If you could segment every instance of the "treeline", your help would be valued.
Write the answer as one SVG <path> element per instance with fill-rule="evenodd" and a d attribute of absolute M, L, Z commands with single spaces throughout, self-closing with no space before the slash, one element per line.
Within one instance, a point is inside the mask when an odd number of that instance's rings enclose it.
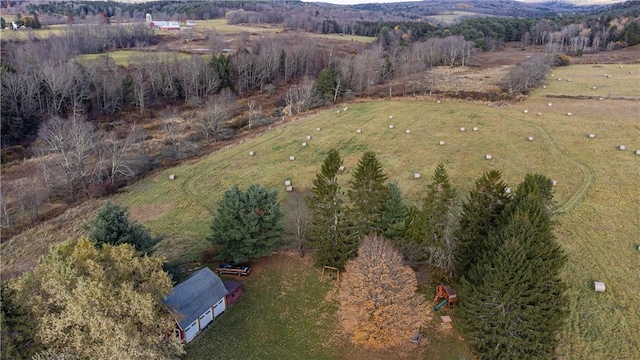
<path fill-rule="evenodd" d="M 554 220 L 553 184 L 551 180 L 539 174 L 528 174 L 512 193 L 497 171 L 489 171 L 477 180 L 469 195 L 462 199 L 450 181 L 446 168 L 441 164 L 435 169 L 432 181 L 426 188 L 422 199 L 415 205 L 406 205 L 396 183 L 387 183 L 387 177 L 375 153 L 364 153 L 348 180 L 344 178 L 342 158 L 337 150 L 330 150 L 315 178 L 307 200 L 310 216 L 307 244 L 318 266 L 331 266 L 343 269 L 349 260 L 356 258 L 359 243 L 369 236 L 385 236 L 402 252 L 406 264 L 433 282 L 458 283 L 462 300 L 462 314 L 471 345 L 481 358 L 523 358 L 528 359 L 553 358 L 555 348 L 558 344 L 558 329 L 566 315 L 566 296 L 560 274 L 566 259 L 553 234 Z"/>

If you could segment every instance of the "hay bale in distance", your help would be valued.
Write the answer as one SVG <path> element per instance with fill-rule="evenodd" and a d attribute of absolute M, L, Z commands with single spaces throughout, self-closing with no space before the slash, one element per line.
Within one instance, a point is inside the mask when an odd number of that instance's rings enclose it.
<path fill-rule="evenodd" d="M 475 132 L 479 130 L 479 128 L 477 127 L 473 127 L 472 131 L 473 130 Z"/>
<path fill-rule="evenodd" d="M 512 190 L 511 189 L 510 187 L 506 187 L 505 189 L 505 193 L 508 194 L 510 194 Z"/>
<path fill-rule="evenodd" d="M 289 159 L 290 161 L 294 161 L 295 160 L 295 156 L 290 156 Z"/>
<path fill-rule="evenodd" d="M 442 102 L 439 100 L 438 99 L 437 104 L 440 104 Z"/>
<path fill-rule="evenodd" d="M 562 81 L 562 78 L 557 78 L 557 81 Z"/>
<path fill-rule="evenodd" d="M 344 107 L 343 111 L 347 112 L 346 111 L 350 108 L 347 107 Z"/>
<path fill-rule="evenodd" d="M 540 112 L 539 112 L 535 115 L 540 116 L 543 114 Z"/>
<path fill-rule="evenodd" d="M 557 186 L 558 182 L 559 181 L 553 180 L 552 179 L 552 184 L 553 186 Z"/>
<path fill-rule="evenodd" d="M 391 123 L 389 126 L 389 129 L 393 129 L 394 127 L 393 123 L 392 125 Z"/>
<path fill-rule="evenodd" d="M 567 116 L 572 116 L 572 114 L 573 113 L 569 112 L 568 111 Z"/>
<path fill-rule="evenodd" d="M 594 288 L 594 290 L 597 292 L 605 292 L 606 288 L 605 284 L 602 282 L 595 281 L 593 282 Z"/>
<path fill-rule="evenodd" d="M 552 103 L 550 102 L 546 105 L 549 107 L 553 106 L 552 105 Z"/>
<path fill-rule="evenodd" d="M 302 147 L 306 147 L 307 146 L 307 142 L 303 142 L 302 145 Z"/>
<path fill-rule="evenodd" d="M 307 140 L 311 140 L 313 138 L 309 135 L 307 135 L 306 138 Z"/>
<path fill-rule="evenodd" d="M 486 160 L 490 160 L 492 159 L 492 155 L 488 154 L 486 154 L 485 157 Z"/>
<path fill-rule="evenodd" d="M 526 139 L 529 141 L 533 141 L 535 139 L 531 136 L 530 136 Z"/>
<path fill-rule="evenodd" d="M 249 151 L 249 156 L 254 156 L 255 155 L 255 151 Z"/>
<path fill-rule="evenodd" d="M 175 180 L 175 174 L 170 174 L 169 176 L 169 180 Z"/>
<path fill-rule="evenodd" d="M 357 129 L 356 132 L 356 133 L 361 134 L 362 132 L 362 130 L 361 129 Z"/>
<path fill-rule="evenodd" d="M 528 110 L 526 109 L 522 111 L 524 112 L 522 113 L 527 114 L 528 112 Z"/>
<path fill-rule="evenodd" d="M 460 130 L 462 132 L 466 131 L 466 128 L 465 127 L 461 127 Z"/>
<path fill-rule="evenodd" d="M 420 173 L 414 173 L 414 179 L 420 179 L 421 177 Z"/>
<path fill-rule="evenodd" d="M 439 145 L 442 145 L 440 146 L 445 145 L 445 141 L 441 140 L 440 142 L 439 140 Z"/>
<path fill-rule="evenodd" d="M 406 135 L 407 134 L 410 134 L 412 132 L 410 131 L 412 130 L 409 129 L 405 130 Z"/>
<path fill-rule="evenodd" d="M 290 186 L 292 185 L 291 180 L 285 180 L 285 186 Z"/>
<path fill-rule="evenodd" d="M 391 115 L 390 114 L 388 118 L 390 119 L 389 120 L 393 119 L 393 116 Z"/>
<path fill-rule="evenodd" d="M 636 155 L 640 155 L 640 150 L 636 150 L 635 153 Z"/>
<path fill-rule="evenodd" d="M 598 88 L 595 86 L 593 86 L 592 89 L 595 90 Z"/>
<path fill-rule="evenodd" d="M 293 186 L 287 186 L 286 189 L 287 192 L 292 192 L 293 190 Z"/>
<path fill-rule="evenodd" d="M 590 138 L 594 138 L 597 136 L 593 133 L 591 133 L 587 136 Z"/>
<path fill-rule="evenodd" d="M 568 80 L 567 78 L 567 82 L 571 82 L 571 81 L 570 77 Z"/>
<path fill-rule="evenodd" d="M 339 167 L 339 171 L 344 172 L 346 168 L 345 167 L 344 165 L 343 165 Z"/>
<path fill-rule="evenodd" d="M 321 128 L 319 127 L 315 130 L 320 131 L 321 131 Z"/>
<path fill-rule="evenodd" d="M 545 89 L 548 87 L 544 86 L 541 88 Z"/>
<path fill-rule="evenodd" d="M 626 150 L 626 146 L 624 145 L 620 145 L 619 144 L 618 149 L 622 151 L 625 150 Z"/>

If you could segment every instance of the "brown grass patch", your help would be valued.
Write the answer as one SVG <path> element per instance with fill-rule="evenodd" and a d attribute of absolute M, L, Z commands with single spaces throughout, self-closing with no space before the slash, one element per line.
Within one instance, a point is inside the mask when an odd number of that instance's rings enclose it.
<path fill-rule="evenodd" d="M 157 203 L 155 204 L 148 204 L 131 206 L 128 210 L 130 215 L 130 219 L 134 220 L 142 224 L 158 219 L 168 213 L 174 209 L 174 204 L 168 203 Z"/>

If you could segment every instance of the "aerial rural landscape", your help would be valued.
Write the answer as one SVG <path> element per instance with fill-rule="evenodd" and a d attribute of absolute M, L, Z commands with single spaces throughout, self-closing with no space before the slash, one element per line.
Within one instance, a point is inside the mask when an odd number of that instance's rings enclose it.
<path fill-rule="evenodd" d="M 640 1 L 452 1 L 448 0 L 348 5 L 291 1 L 256 2 L 162 1 L 143 2 L 65 1 L 2 1 L 0 45 L 2 170 L 0 188 L 1 359 L 640 359 L 640 187 Z"/>

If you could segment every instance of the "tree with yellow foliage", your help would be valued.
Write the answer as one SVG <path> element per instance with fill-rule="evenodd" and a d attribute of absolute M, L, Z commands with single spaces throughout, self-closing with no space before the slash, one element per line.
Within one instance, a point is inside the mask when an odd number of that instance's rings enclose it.
<path fill-rule="evenodd" d="M 361 242 L 357 258 L 350 260 L 345 267 L 346 273 L 340 285 L 340 317 L 344 328 L 351 335 L 352 342 L 376 349 L 389 348 L 409 342 L 411 338 L 431 316 L 431 309 L 426 304 L 422 295 L 416 292 L 418 283 L 414 271 L 403 263 L 402 256 L 387 239 L 379 236 L 367 236 Z"/>
<path fill-rule="evenodd" d="M 116 359 L 171 359 L 184 352 L 181 343 L 171 335 L 174 324 L 172 317 L 162 304 L 162 298 L 172 290 L 172 283 L 167 273 L 162 270 L 163 260 L 155 257 L 139 256 L 133 246 L 126 244 L 116 246 L 105 244 L 100 248 L 96 248 L 93 242 L 85 237 L 78 240 L 70 240 L 54 246 L 31 272 L 26 273 L 11 284 L 15 292 L 16 300 L 25 306 L 31 318 L 37 320 L 34 329 L 36 346 L 42 358 Z"/>

